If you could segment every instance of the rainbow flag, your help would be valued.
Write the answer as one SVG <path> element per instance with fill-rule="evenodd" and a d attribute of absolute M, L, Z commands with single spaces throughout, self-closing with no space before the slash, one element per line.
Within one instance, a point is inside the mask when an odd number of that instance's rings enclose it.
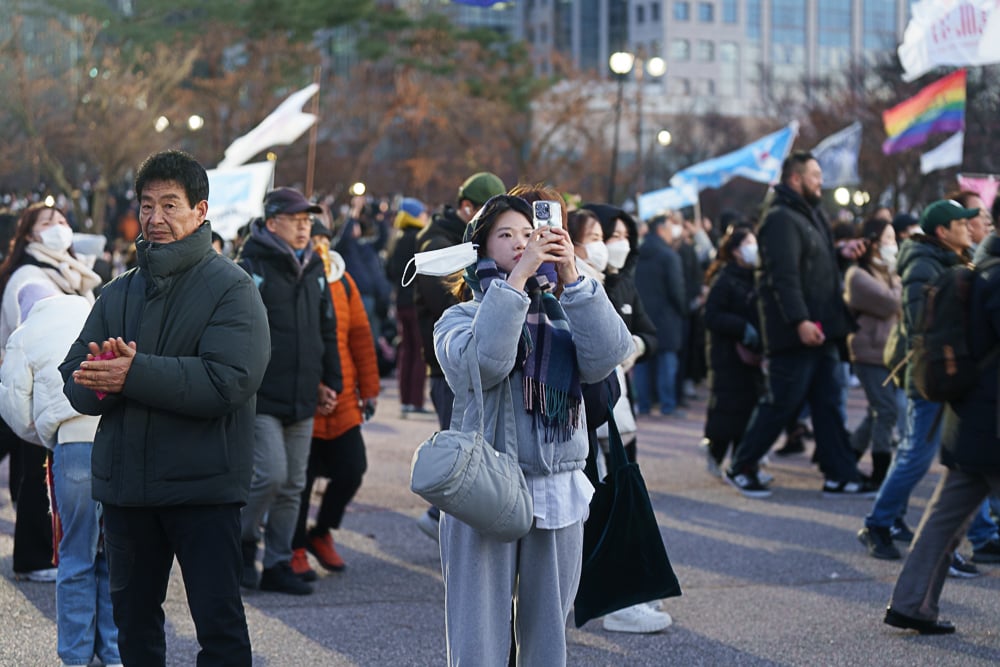
<path fill-rule="evenodd" d="M 952 133 L 964 129 L 966 94 L 966 72 L 963 68 L 925 87 L 915 96 L 884 112 L 883 117 L 887 138 L 882 147 L 883 153 L 889 155 L 924 144 L 932 133 Z"/>

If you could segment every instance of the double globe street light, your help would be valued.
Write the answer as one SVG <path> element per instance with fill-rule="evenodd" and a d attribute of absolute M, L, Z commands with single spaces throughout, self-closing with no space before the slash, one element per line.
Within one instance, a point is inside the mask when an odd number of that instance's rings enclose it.
<path fill-rule="evenodd" d="M 636 182 L 637 191 L 642 192 L 644 184 L 643 143 L 643 82 L 644 72 L 654 78 L 662 77 L 666 71 L 666 63 L 661 57 L 645 58 L 623 51 L 613 53 L 609 59 L 609 66 L 618 81 L 615 111 L 613 142 L 608 190 L 608 203 L 614 203 L 616 185 L 621 113 L 623 103 L 624 85 L 627 75 L 634 71 L 637 84 L 637 115 L 636 160 L 638 172 Z"/>

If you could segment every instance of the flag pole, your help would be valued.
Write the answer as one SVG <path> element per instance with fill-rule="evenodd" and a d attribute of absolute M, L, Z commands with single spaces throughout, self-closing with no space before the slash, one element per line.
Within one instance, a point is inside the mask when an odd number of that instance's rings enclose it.
<path fill-rule="evenodd" d="M 316 146 L 318 134 L 319 116 L 319 106 L 320 92 L 318 89 L 316 94 L 313 98 L 313 104 L 312 113 L 316 116 L 316 120 L 312 125 L 310 129 L 310 136 L 308 148 L 305 194 L 306 197 L 311 197 L 313 192 L 316 150 Z M 314 69 L 314 83 L 318 86 L 320 85 L 321 69 L 321 65 L 317 65 Z"/>

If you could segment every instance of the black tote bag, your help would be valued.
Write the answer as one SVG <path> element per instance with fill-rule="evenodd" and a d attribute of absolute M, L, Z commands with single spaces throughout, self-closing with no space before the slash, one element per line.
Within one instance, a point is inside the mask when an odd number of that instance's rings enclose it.
<path fill-rule="evenodd" d="M 609 437 L 609 469 L 607 477 L 597 486 L 590 504 L 590 513 L 584 528 L 582 574 L 574 605 L 574 619 L 577 629 L 594 618 L 640 603 L 681 595 L 681 589 L 666 552 L 644 482 L 637 464 L 627 460 L 621 437 L 609 406 L 608 415 Z"/>

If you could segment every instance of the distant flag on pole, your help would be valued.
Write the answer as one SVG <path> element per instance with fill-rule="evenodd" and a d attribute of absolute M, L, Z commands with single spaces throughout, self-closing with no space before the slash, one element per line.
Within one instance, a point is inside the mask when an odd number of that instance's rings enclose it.
<path fill-rule="evenodd" d="M 490 7 L 504 0 L 452 0 L 455 4 L 459 4 L 482 7 Z"/>
<path fill-rule="evenodd" d="M 960 131 L 943 142 L 938 146 L 922 155 L 920 161 L 922 174 L 926 174 L 936 170 L 954 166 L 961 166 L 963 158 L 964 132 Z"/>
<path fill-rule="evenodd" d="M 1000 30 L 1000 12 L 996 11 L 997 0 L 922 0 L 912 3 L 910 20 L 905 30 L 898 52 L 905 81 L 913 81 L 937 66 L 959 66 L 988 64 L 1000 61 L 1000 42 L 997 38 Z"/>
<path fill-rule="evenodd" d="M 820 164 L 822 170 L 824 185 L 834 187 L 845 185 L 854 185 L 860 183 L 858 172 L 858 161 L 862 136 L 862 125 L 858 120 L 847 127 L 827 137 L 816 146 L 811 152 Z"/>
<path fill-rule="evenodd" d="M 639 195 L 637 203 L 639 220 L 647 220 L 661 213 L 671 210 L 678 210 L 695 204 L 698 200 L 698 192 L 692 184 L 686 184 L 679 187 L 669 187 Z"/>
<path fill-rule="evenodd" d="M 776 182 L 780 175 L 782 163 L 789 153 L 798 131 L 798 121 L 792 121 L 788 126 L 730 153 L 691 166 L 675 174 L 670 181 L 671 185 L 678 188 L 689 184 L 694 186 L 698 192 L 706 188 L 719 188 L 737 175 L 750 180 L 768 184 Z"/>
<path fill-rule="evenodd" d="M 274 146 L 291 144 L 314 124 L 318 118 L 313 114 L 302 112 L 303 105 L 319 91 L 319 86 L 314 83 L 292 94 L 258 125 L 248 133 L 237 139 L 226 149 L 224 158 L 217 166 L 221 169 L 235 167 L 243 164 L 262 151 Z"/>
<path fill-rule="evenodd" d="M 884 112 L 883 117 L 887 138 L 882 148 L 884 154 L 889 155 L 922 145 L 932 133 L 953 133 L 964 129 L 966 94 L 966 72 L 963 68 L 923 88 L 913 97 Z"/>

